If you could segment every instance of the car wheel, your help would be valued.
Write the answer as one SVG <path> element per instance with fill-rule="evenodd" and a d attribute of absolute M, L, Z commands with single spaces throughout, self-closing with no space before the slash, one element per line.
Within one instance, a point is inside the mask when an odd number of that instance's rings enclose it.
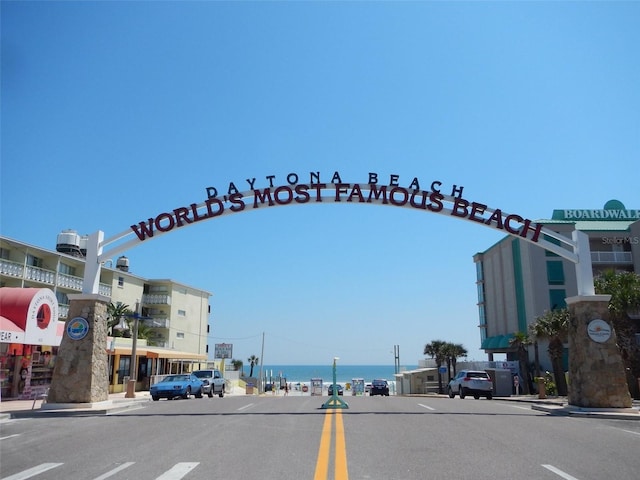
<path fill-rule="evenodd" d="M 202 389 L 201 389 L 195 394 L 196 398 L 203 398 L 203 396 Z"/>
<path fill-rule="evenodd" d="M 474 400 L 475 398 L 476 400 L 480 398 L 481 397 L 477 394 L 475 394 L 474 396 Z"/>
<path fill-rule="evenodd" d="M 449 398 L 455 398 L 455 394 L 450 386 L 449 388 L 448 386 L 448 394 Z"/>
<path fill-rule="evenodd" d="M 488 393 L 486 397 L 489 401 L 490 400 L 492 399 L 492 393 Z"/>
<path fill-rule="evenodd" d="M 223 387 L 219 394 L 219 397 L 222 398 L 224 397 L 224 392 L 225 394 L 224 388 L 225 387 Z"/>
<path fill-rule="evenodd" d="M 466 395 L 465 389 L 464 387 L 460 387 L 459 391 L 459 395 L 461 399 L 464 399 Z"/>
<path fill-rule="evenodd" d="M 158 401 L 159 399 L 159 397 L 157 396 L 152 396 L 152 400 L 154 401 Z"/>
<path fill-rule="evenodd" d="M 189 398 L 191 394 L 191 390 L 190 386 L 186 389 L 185 393 L 182 398 L 184 399 L 188 399 Z"/>
<path fill-rule="evenodd" d="M 208 391 L 207 394 L 208 397 L 211 398 L 213 397 L 213 391 L 212 389 Z"/>

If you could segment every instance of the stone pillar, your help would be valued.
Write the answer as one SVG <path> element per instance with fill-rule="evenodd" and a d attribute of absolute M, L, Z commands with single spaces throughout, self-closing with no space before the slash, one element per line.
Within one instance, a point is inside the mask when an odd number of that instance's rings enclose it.
<path fill-rule="evenodd" d="M 632 402 L 626 379 L 624 366 L 617 343 L 617 339 L 608 310 L 610 295 L 592 295 L 567 298 L 567 304 L 570 312 L 569 329 L 569 371 L 568 404 L 586 408 L 631 408 Z M 601 341 L 595 341 L 589 336 L 588 327 L 591 322 L 598 319 L 603 320 L 609 325 L 610 336 L 607 338 L 606 328 L 596 331 L 591 334 Z"/>
<path fill-rule="evenodd" d="M 47 399 L 49 403 L 94 403 L 108 400 L 107 312 L 109 298 L 96 294 L 69 295 L 70 301 L 70 306 L 64 334 L 57 354 L 52 380 Z"/>

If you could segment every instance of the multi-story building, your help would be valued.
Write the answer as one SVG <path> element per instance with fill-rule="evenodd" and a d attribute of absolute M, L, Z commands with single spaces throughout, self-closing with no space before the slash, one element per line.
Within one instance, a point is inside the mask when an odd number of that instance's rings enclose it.
<path fill-rule="evenodd" d="M 575 268 L 572 263 L 536 245 L 523 241 L 516 237 L 509 236 L 502 239 L 485 251 L 475 255 L 481 347 L 488 355 L 488 360 L 494 360 L 494 354 L 505 353 L 508 360 L 517 360 L 517 351 L 509 343 L 515 332 L 528 332 L 528 327 L 547 311 L 566 306 L 565 299 L 578 294 Z M 628 210 L 620 201 L 610 200 L 601 210 L 587 209 L 564 209 L 554 210 L 552 218 L 547 220 L 535 220 L 547 229 L 563 234 L 570 238 L 573 230 L 578 230 L 588 234 L 594 277 L 608 269 L 640 273 L 640 210 Z M 538 346 L 540 362 L 543 369 L 552 370 L 545 344 Z M 567 353 L 565 348 L 565 368 L 567 368 Z M 636 332 L 640 332 L 640 323 L 638 323 Z M 635 336 L 640 342 L 640 335 Z"/>
<path fill-rule="evenodd" d="M 195 368 L 194 363 L 206 365 L 209 349 L 208 343 L 210 306 L 209 302 L 210 292 L 168 279 L 148 279 L 129 272 L 129 260 L 122 255 L 114 265 L 109 262 L 101 268 L 99 294 L 110 299 L 114 305 L 125 304 L 134 313 L 139 304 L 139 326 L 147 332 L 147 339 L 137 342 L 138 375 L 138 388 L 146 388 L 150 375 Z M 86 239 L 73 231 L 66 231 L 58 235 L 56 251 L 50 250 L 0 236 L 0 287 L 47 288 L 54 292 L 58 302 L 59 320 L 66 320 L 69 310 L 69 295 L 81 293 L 85 267 Z M 132 318 L 126 316 L 114 330 L 119 336 L 109 337 L 109 344 L 105 346 L 110 354 L 110 391 L 122 391 L 125 376 L 129 376 L 132 348 L 129 336 Z M 16 355 L 9 351 L 8 342 L 0 343 L 0 358 L 5 364 Z M 5 381 L 2 397 L 17 393 Z M 56 347 L 42 349 L 56 354 Z M 28 348 L 24 354 L 32 352 Z"/>

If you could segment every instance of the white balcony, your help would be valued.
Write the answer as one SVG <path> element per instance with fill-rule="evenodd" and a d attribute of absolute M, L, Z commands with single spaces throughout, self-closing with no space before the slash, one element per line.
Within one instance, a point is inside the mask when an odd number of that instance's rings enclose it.
<path fill-rule="evenodd" d="M 604 263 L 609 264 L 629 264 L 633 263 L 632 252 L 596 251 L 592 251 L 591 254 L 592 264 L 600 264 Z"/>

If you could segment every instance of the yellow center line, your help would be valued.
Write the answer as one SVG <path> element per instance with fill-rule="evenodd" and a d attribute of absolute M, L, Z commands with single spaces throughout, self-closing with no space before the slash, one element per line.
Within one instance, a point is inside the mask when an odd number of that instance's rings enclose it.
<path fill-rule="evenodd" d="M 344 433 L 344 428 L 341 410 L 336 410 L 336 433 L 335 456 L 335 480 L 348 480 L 347 460 L 346 453 L 346 445 Z"/>
<path fill-rule="evenodd" d="M 325 416 L 316 465 L 314 480 L 328 480 L 329 463 L 331 450 L 332 430 L 333 417 L 336 421 L 335 436 L 335 467 L 334 480 L 348 480 L 348 476 L 346 450 L 346 444 L 344 434 L 344 426 L 342 416 L 342 412 L 339 410 L 327 409 Z"/>
<path fill-rule="evenodd" d="M 327 478 L 330 449 L 331 435 L 332 410 L 327 410 L 322 431 L 320 446 L 317 459 L 314 480 L 326 480 Z"/>

